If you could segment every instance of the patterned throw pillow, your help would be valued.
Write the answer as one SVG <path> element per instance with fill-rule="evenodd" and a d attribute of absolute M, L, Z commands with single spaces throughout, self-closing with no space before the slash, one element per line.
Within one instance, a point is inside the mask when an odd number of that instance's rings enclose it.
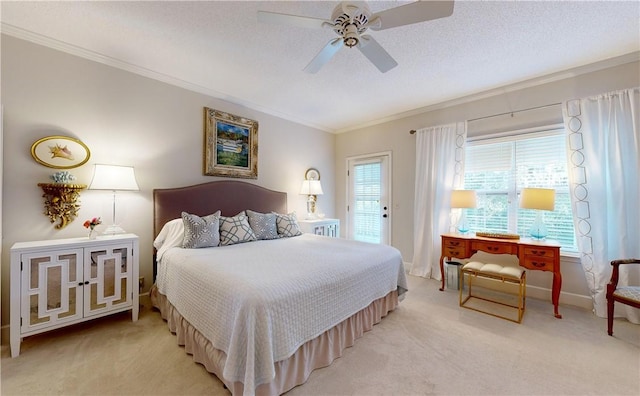
<path fill-rule="evenodd" d="M 244 211 L 233 217 L 226 217 L 222 216 L 220 219 L 220 245 L 231 245 L 245 242 L 256 241 L 256 236 L 249 223 Z"/>
<path fill-rule="evenodd" d="M 297 221 L 297 217 L 295 212 L 287 214 L 276 214 L 276 218 L 277 230 L 279 237 L 292 237 L 297 236 L 302 234 Z"/>
<path fill-rule="evenodd" d="M 220 239 L 219 229 L 220 211 L 218 211 L 213 214 L 203 217 L 192 214 L 186 212 L 182 212 L 182 216 L 184 227 L 184 235 L 182 245 L 183 248 L 193 249 L 197 248 L 214 247 L 219 245 Z"/>
<path fill-rule="evenodd" d="M 256 239 L 260 240 L 264 240 L 277 239 L 278 235 L 276 223 L 276 215 L 273 213 L 267 213 L 265 214 L 248 210 L 246 210 L 246 215 L 247 213 L 249 223 L 256 236 Z"/>

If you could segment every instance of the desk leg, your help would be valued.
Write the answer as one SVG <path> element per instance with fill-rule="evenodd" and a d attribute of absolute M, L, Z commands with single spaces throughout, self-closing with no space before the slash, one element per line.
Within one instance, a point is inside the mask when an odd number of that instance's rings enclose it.
<path fill-rule="evenodd" d="M 561 273 L 559 271 L 554 273 L 553 279 L 552 294 L 552 300 L 554 307 L 554 316 L 559 319 L 563 318 L 562 317 L 558 310 L 560 292 L 562 283 Z"/>
<path fill-rule="evenodd" d="M 439 267 L 440 265 L 441 281 L 441 286 L 439 290 L 442 291 L 444 291 L 445 285 L 445 279 L 443 262 L 444 260 L 444 256 L 441 256 L 440 258 Z"/>

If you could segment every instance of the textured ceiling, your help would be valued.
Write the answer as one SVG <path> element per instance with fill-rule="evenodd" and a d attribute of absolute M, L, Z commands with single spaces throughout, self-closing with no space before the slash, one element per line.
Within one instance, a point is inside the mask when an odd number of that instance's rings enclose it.
<path fill-rule="evenodd" d="M 2 32 L 130 70 L 297 122 L 332 132 L 338 132 L 373 123 L 422 108 L 607 59 L 640 51 L 640 1 L 507 1 L 503 2 L 456 1 L 452 17 L 370 33 L 400 65 L 388 72 L 381 74 L 358 50 L 343 48 L 315 75 L 301 71 L 335 33 L 329 29 L 315 30 L 298 27 L 258 23 L 256 14 L 260 10 L 329 19 L 337 2 L 298 1 L 174 2 L 156 1 L 108 2 L 1 2 Z M 373 13 L 408 2 L 373 1 L 368 3 Z"/>

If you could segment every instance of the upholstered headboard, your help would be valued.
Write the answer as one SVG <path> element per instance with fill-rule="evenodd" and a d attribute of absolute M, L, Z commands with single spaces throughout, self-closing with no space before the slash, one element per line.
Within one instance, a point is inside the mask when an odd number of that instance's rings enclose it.
<path fill-rule="evenodd" d="M 233 216 L 244 210 L 249 209 L 257 212 L 266 213 L 274 211 L 278 213 L 287 213 L 287 194 L 283 192 L 273 191 L 254 184 L 233 180 L 228 181 L 224 180 L 177 188 L 159 189 L 153 190 L 154 204 L 154 239 L 160 231 L 165 223 L 173 219 L 180 218 L 183 211 L 201 216 L 209 215 L 220 209 L 222 216 Z"/>

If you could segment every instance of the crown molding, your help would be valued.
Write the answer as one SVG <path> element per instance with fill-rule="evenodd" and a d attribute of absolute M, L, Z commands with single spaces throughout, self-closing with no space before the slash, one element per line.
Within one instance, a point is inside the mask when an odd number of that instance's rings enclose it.
<path fill-rule="evenodd" d="M 42 35 L 2 22 L 0 26 L 0 33 L 66 53 L 136 74 L 188 90 L 216 98 L 286 120 L 333 134 L 334 130 L 325 126 L 313 124 L 289 114 L 281 113 L 272 109 L 235 97 L 231 95 L 196 84 L 175 77 L 133 64 L 129 63 L 62 41 Z"/>
<path fill-rule="evenodd" d="M 523 81 L 461 97 L 396 114 L 352 127 L 341 129 L 335 132 L 338 134 L 360 129 L 421 114 L 432 111 L 439 110 L 475 101 L 492 97 L 507 93 L 537 86 L 566 79 L 593 72 L 629 63 L 640 61 L 640 51 L 635 51 L 630 53 L 615 57 L 610 58 L 589 64 L 529 79 Z"/>

